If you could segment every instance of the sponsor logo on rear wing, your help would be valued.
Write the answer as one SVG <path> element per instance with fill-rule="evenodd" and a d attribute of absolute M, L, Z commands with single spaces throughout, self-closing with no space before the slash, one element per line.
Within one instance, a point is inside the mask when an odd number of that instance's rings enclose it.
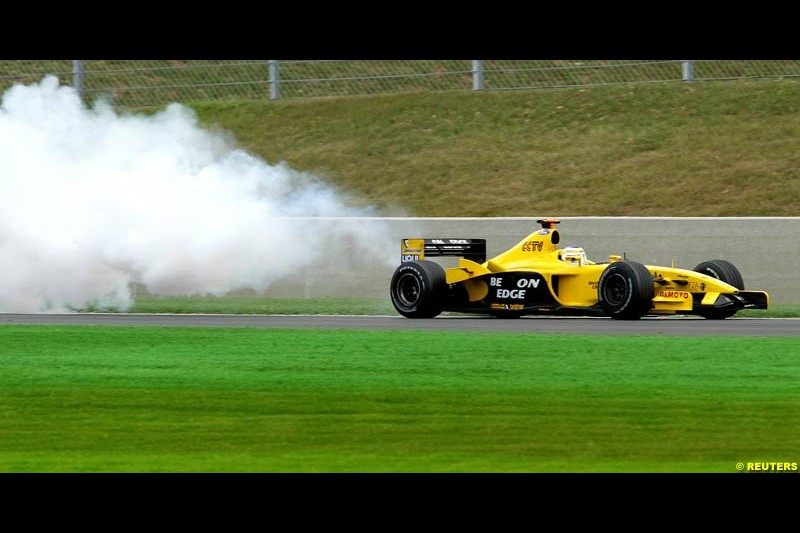
<path fill-rule="evenodd" d="M 425 259 L 425 257 L 446 256 L 463 257 L 478 263 L 483 263 L 486 259 L 486 239 L 468 239 L 440 238 L 438 239 L 401 239 L 401 262 L 405 262 Z"/>

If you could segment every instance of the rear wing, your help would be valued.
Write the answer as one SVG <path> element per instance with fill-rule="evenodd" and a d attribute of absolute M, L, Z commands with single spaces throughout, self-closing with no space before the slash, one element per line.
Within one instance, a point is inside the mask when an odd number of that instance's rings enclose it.
<path fill-rule="evenodd" d="M 486 261 L 486 239 L 457 239 L 443 238 L 441 239 L 401 239 L 401 262 L 405 262 L 425 259 L 426 257 L 445 256 L 462 257 L 480 264 Z"/>

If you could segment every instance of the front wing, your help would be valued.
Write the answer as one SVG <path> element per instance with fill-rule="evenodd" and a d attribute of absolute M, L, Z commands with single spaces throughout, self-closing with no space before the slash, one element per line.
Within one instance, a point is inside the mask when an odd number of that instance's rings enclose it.
<path fill-rule="evenodd" d="M 768 309 L 769 305 L 769 296 L 766 292 L 741 290 L 734 294 L 713 292 L 701 293 L 693 293 L 693 310 L 705 309 L 726 310 L 736 311 L 744 309 Z"/>

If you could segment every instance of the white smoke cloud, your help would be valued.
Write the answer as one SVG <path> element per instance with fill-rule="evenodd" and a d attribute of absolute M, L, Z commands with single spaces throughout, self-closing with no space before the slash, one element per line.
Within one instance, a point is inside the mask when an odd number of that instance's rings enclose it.
<path fill-rule="evenodd" d="M 281 277 L 313 264 L 331 243 L 344 239 L 360 248 L 360 253 L 374 253 L 377 243 L 385 244 L 386 236 L 380 226 L 346 225 L 348 236 L 337 232 L 336 225 L 309 221 L 303 217 L 360 217 L 371 213 L 346 207 L 335 190 L 314 176 L 293 170 L 282 164 L 272 166 L 235 146 L 229 135 L 201 128 L 191 110 L 175 103 L 153 116 L 117 114 L 110 106 L 101 103 L 89 109 L 82 105 L 76 92 L 49 75 L 36 85 L 15 85 L 4 94 L 0 108 L 0 312 L 59 312 L 88 305 L 126 309 L 131 303 L 131 283 L 143 283 L 151 293 L 166 295 L 224 294 L 243 287 L 263 291 Z M 393 241 L 385 262 L 395 262 Z"/>

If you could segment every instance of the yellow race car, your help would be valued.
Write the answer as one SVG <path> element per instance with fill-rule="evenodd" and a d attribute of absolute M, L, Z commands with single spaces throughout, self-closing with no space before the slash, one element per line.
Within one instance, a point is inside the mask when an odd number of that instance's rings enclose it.
<path fill-rule="evenodd" d="M 401 263 L 395 270 L 390 283 L 391 300 L 396 310 L 407 318 L 432 318 L 444 311 L 487 314 L 508 318 L 531 314 L 594 316 L 608 316 L 615 319 L 634 320 L 647 315 L 694 314 L 710 319 L 725 319 L 742 309 L 768 309 L 770 296 L 765 292 L 745 290 L 741 272 L 726 260 L 713 260 L 700 263 L 693 270 L 647 265 L 612 254 L 607 262 L 592 262 L 581 247 L 557 248 L 562 238 L 556 226 L 560 221 L 556 219 L 537 220 L 541 227 L 508 250 L 486 261 L 486 239 L 401 239 Z M 425 259 L 437 256 L 458 256 L 458 267 L 445 268 L 438 263 Z"/>

